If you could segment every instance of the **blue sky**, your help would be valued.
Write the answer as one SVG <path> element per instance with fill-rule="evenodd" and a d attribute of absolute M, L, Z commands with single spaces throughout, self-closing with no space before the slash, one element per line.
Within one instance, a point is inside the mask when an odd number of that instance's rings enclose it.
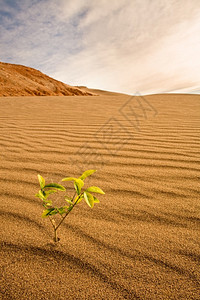
<path fill-rule="evenodd" d="M 175 91 L 180 92 L 199 92 L 200 86 L 200 0 L 54 0 L 0 0 L 0 61 L 21 64 L 33 67 L 59 80 L 72 85 L 85 85 L 89 87 L 124 92 L 132 94 L 136 92 L 143 94 L 169 92 Z"/>

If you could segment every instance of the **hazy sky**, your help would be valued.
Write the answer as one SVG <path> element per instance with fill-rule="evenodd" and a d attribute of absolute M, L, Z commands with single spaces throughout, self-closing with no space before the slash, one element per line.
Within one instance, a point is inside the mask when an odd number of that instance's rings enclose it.
<path fill-rule="evenodd" d="M 185 92 L 200 91 L 200 0 L 0 0 L 0 61 L 21 64 L 33 67 L 59 80 L 72 85 L 85 85 L 89 87 L 124 92 L 132 94 L 138 92 L 142 94 L 175 91 L 181 91 Z"/>

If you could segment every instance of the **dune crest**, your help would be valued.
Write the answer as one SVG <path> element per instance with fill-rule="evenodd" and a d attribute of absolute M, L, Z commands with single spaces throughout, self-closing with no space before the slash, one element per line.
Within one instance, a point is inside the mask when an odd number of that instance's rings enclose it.
<path fill-rule="evenodd" d="M 52 78 L 33 68 L 28 67 L 20 65 L 6 63 L 0 62 L 0 96 L 61 96 L 71 96 L 82 95 L 84 96 L 95 95 L 91 92 L 82 90 L 82 89 L 68 85 Z"/>

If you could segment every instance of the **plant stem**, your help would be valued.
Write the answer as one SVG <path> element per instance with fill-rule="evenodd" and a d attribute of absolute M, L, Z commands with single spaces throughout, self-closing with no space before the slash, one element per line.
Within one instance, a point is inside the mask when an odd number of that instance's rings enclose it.
<path fill-rule="evenodd" d="M 49 219 L 53 227 L 55 228 L 55 225 L 52 220 L 50 216 L 49 215 Z"/>
<path fill-rule="evenodd" d="M 54 242 L 56 242 L 58 241 L 57 233 L 57 230 L 55 220 L 52 220 L 50 216 L 49 215 L 49 219 L 53 227 L 54 231 L 54 240 L 53 238 Z"/>
<path fill-rule="evenodd" d="M 68 211 L 65 216 L 64 216 L 60 222 L 55 228 L 57 230 L 60 226 L 66 217 L 70 212 L 71 211 Z M 73 206 L 74 208 L 74 205 Z"/>
<path fill-rule="evenodd" d="M 55 208 L 61 217 L 64 218 L 57 208 Z"/>
<path fill-rule="evenodd" d="M 76 195 L 76 191 L 73 196 L 72 201 L 72 203 Z"/>
<path fill-rule="evenodd" d="M 60 226 L 67 216 L 71 211 L 77 203 L 80 198 L 82 195 L 83 194 L 80 194 L 77 199 L 75 203 L 72 205 L 72 209 L 71 210 L 66 212 L 66 214 L 62 219 L 59 224 L 55 227 L 55 230 L 57 230 Z"/>
<path fill-rule="evenodd" d="M 57 242 L 58 240 L 57 234 L 57 230 L 55 226 L 54 229 L 54 242 Z"/>

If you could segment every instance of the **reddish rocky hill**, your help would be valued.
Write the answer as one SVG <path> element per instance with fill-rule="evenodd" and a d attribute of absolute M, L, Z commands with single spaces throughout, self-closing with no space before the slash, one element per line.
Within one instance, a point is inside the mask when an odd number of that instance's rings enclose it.
<path fill-rule="evenodd" d="M 46 96 L 50 95 L 51 96 L 63 96 L 90 95 L 94 95 L 94 93 L 75 87 L 65 84 L 50 77 L 35 69 L 28 67 L 20 65 L 6 63 L 0 62 L 0 96 Z"/>

